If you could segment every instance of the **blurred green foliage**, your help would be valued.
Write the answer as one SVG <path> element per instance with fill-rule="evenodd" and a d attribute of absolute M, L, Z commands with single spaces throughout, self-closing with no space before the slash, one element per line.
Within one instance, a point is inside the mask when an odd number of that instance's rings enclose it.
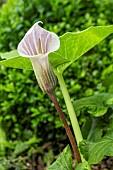
<path fill-rule="evenodd" d="M 2 116 L 0 128 L 5 132 L 4 134 L 4 141 L 27 141 L 31 139 L 37 138 L 32 145 L 32 149 L 28 152 L 32 153 L 33 149 L 37 147 L 37 142 L 39 146 L 49 141 L 53 141 L 53 146 L 63 142 L 67 143 L 66 137 L 64 134 L 64 130 L 55 110 L 53 105 L 47 95 L 41 92 L 37 84 L 33 71 L 19 70 L 1 67 L 0 74 L 0 116 Z M 113 17 L 111 17 L 113 9 L 113 1 L 109 0 L 99 0 L 92 1 L 90 0 L 83 1 L 85 0 L 44 0 L 46 1 L 38 0 L 8 0 L 0 9 L 0 51 L 3 52 L 15 49 L 27 30 L 37 21 L 43 21 L 43 27 L 58 34 L 59 36 L 68 31 L 77 31 L 82 30 L 92 25 L 108 25 L 113 24 Z M 113 70 L 113 34 L 94 48 L 76 62 L 74 63 L 65 71 L 64 75 L 72 100 L 83 97 L 90 96 L 99 92 L 107 91 L 105 87 L 101 87 L 101 83 Z M 67 113 L 63 98 L 58 86 L 56 92 L 64 112 Z M 3 154 L 10 155 L 13 151 L 10 146 L 3 145 L 6 147 L 2 148 Z M 83 114 L 78 116 L 81 127 L 86 120 Z M 16 147 L 16 143 L 12 144 L 12 148 Z M 28 144 L 30 149 L 31 148 L 31 144 Z M 28 149 L 25 145 L 25 150 Z"/>

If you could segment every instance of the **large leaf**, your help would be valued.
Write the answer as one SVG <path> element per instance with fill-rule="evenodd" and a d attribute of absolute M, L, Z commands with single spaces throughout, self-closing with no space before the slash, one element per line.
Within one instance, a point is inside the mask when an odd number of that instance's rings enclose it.
<path fill-rule="evenodd" d="M 69 146 L 67 146 L 59 156 L 57 160 L 47 169 L 49 170 L 72 170 L 72 156 L 71 151 Z"/>
<path fill-rule="evenodd" d="M 74 33 L 69 32 L 60 37 L 60 45 L 61 43 L 59 50 L 58 50 L 55 52 L 49 54 L 49 59 L 52 65 L 54 70 L 59 72 L 63 72 L 67 67 L 77 59 L 88 51 L 113 32 L 113 25 L 109 26 L 101 26 L 91 27 L 83 31 L 78 32 Z M 9 54 L 6 54 L 8 55 L 7 59 L 6 59 L 6 55 L 5 57 L 6 60 L 2 61 L 0 61 L 0 65 L 2 65 L 10 67 L 26 69 L 32 69 L 31 63 L 30 63 L 29 59 L 20 57 L 17 57 L 17 54 L 11 58 Z"/>
<path fill-rule="evenodd" d="M 2 59 L 9 59 L 19 57 L 19 55 L 17 51 L 18 50 L 13 50 L 13 51 L 2 53 L 0 53 L 0 55 Z"/>
<path fill-rule="evenodd" d="M 105 114 L 110 106 L 112 106 L 113 102 L 113 94 L 107 93 L 99 93 L 101 94 L 94 95 L 90 97 L 83 98 L 75 101 L 74 103 L 74 107 L 76 111 L 80 111 L 81 109 L 86 107 L 87 108 L 87 112 L 88 112 L 94 116 L 101 116 Z"/>
<path fill-rule="evenodd" d="M 50 60 L 54 69 L 57 69 L 57 71 L 62 72 L 72 63 L 81 56 L 96 45 L 110 34 L 113 33 L 113 25 L 109 26 L 102 26 L 90 27 L 87 29 L 86 30 L 74 33 L 71 33 L 69 32 L 60 37 L 61 46 L 60 46 L 59 50 L 55 52 L 50 54 L 49 57 Z"/>
<path fill-rule="evenodd" d="M 95 142 L 91 142 L 86 140 L 82 141 L 80 145 L 80 150 L 84 157 L 89 163 L 90 164 L 96 164 L 100 162 L 104 157 L 105 156 L 113 156 L 113 129 L 109 132 L 103 137 L 99 140 Z"/>
<path fill-rule="evenodd" d="M 4 60 L 0 61 L 0 65 L 2 65 L 8 67 L 16 68 L 23 69 L 28 69 L 32 70 L 32 66 L 29 58 L 27 58 L 19 56 L 18 52 L 16 51 L 18 50 L 14 50 L 10 52 L 2 53 L 0 54 L 2 59 Z"/>

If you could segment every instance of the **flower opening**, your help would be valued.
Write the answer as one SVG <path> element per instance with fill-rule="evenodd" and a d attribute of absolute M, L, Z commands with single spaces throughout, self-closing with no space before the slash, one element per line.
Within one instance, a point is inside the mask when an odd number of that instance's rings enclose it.
<path fill-rule="evenodd" d="M 48 54 L 51 52 L 58 50 L 60 43 L 58 36 L 54 33 L 48 31 L 44 29 L 37 24 L 40 22 L 36 22 L 25 35 L 23 39 L 21 41 L 18 46 L 18 52 L 21 56 L 30 58 L 35 74 L 40 87 L 42 90 L 43 91 L 47 92 L 53 90 L 55 88 L 57 81 L 56 77 L 51 67 L 50 63 L 48 59 Z"/>

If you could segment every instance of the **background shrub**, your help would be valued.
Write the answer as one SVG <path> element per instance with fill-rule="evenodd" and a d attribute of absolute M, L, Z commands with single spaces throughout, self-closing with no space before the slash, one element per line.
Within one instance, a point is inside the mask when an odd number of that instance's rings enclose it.
<path fill-rule="evenodd" d="M 90 26 L 95 25 L 106 25 L 113 24 L 113 17 L 111 17 L 113 9 L 113 1 L 109 0 L 103 1 L 97 0 L 93 1 L 89 0 L 84 1 L 84 0 L 63 0 L 44 0 L 46 1 L 38 0 L 8 0 L 6 4 L 2 5 L 0 12 L 0 51 L 2 52 L 9 51 L 15 49 L 27 30 L 37 21 L 43 21 L 43 27 L 58 34 L 59 36 L 63 34 L 68 31 L 77 31 L 85 29 Z M 0 79 L 1 84 L 0 87 L 0 92 L 1 96 L 0 101 L 1 104 L 0 109 L 0 113 L 2 128 L 5 132 L 7 141 L 26 141 L 35 136 L 39 137 L 38 144 L 39 146 L 51 140 L 55 146 L 60 142 L 67 143 L 67 139 L 65 135 L 64 130 L 55 110 L 49 99 L 46 94 L 42 93 L 37 84 L 33 71 L 20 70 L 1 67 L 0 74 L 1 78 Z M 105 90 L 106 89 L 101 88 L 100 82 L 110 73 L 112 72 L 113 64 L 112 66 L 113 58 L 113 34 L 106 39 L 97 46 L 91 50 L 85 55 L 74 63 L 65 71 L 64 75 L 72 100 L 86 96 L 89 96 Z M 62 107 L 65 113 L 67 112 L 65 108 L 64 102 L 59 86 L 56 89 L 56 93 L 60 101 Z M 83 122 L 84 124 L 85 119 L 84 115 L 79 115 L 79 120 L 82 127 Z M 10 155 L 11 149 L 6 153 Z M 35 149 L 37 146 L 34 145 Z"/>

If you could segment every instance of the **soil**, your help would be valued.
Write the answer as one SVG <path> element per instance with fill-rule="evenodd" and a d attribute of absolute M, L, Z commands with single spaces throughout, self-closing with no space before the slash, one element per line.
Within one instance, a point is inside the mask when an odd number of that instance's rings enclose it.
<path fill-rule="evenodd" d="M 113 170 L 113 157 L 106 157 L 106 158 L 102 160 L 99 164 L 95 165 L 92 165 L 93 170 Z"/>
<path fill-rule="evenodd" d="M 92 165 L 92 170 L 113 170 L 113 157 L 106 157 L 106 158 L 102 160 L 99 164 L 95 165 Z M 46 166 L 45 168 L 44 164 L 42 160 L 42 158 L 40 155 L 38 158 L 37 164 L 38 162 L 38 166 L 37 167 L 35 163 L 35 166 L 27 170 L 46 170 Z"/>

